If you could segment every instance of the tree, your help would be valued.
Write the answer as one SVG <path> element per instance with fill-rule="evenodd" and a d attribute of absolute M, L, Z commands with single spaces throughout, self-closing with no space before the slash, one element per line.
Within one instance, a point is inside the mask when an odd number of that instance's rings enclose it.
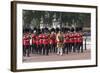
<path fill-rule="evenodd" d="M 44 25 L 51 26 L 52 26 L 52 20 L 54 19 L 54 15 L 56 15 L 56 20 L 60 22 L 61 25 L 66 26 L 66 24 L 67 22 L 69 26 L 72 26 L 72 24 L 76 24 L 78 26 L 82 27 L 86 26 L 89 27 L 90 25 L 90 14 L 88 13 L 79 13 L 67 12 L 63 12 L 49 11 L 43 11 L 29 10 L 23 10 L 23 24 L 29 26 L 30 26 L 30 24 L 34 27 L 40 27 L 41 16 L 43 19 Z"/>

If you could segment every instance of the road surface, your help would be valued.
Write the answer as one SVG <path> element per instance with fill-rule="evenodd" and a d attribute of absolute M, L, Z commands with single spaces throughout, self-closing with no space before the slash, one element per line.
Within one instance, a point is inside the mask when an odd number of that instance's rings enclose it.
<path fill-rule="evenodd" d="M 32 54 L 31 53 L 30 57 L 23 57 L 23 62 L 28 62 L 26 63 L 31 62 L 43 62 L 47 61 L 45 62 L 50 61 L 58 61 L 71 60 L 80 60 L 91 59 L 91 53 L 90 49 L 87 49 L 86 51 L 85 49 L 83 53 L 80 52 L 80 53 L 75 52 L 75 53 L 72 52 L 68 54 L 63 54 L 62 56 L 58 55 L 55 53 L 49 53 L 49 55 L 48 56 L 44 55 Z"/>

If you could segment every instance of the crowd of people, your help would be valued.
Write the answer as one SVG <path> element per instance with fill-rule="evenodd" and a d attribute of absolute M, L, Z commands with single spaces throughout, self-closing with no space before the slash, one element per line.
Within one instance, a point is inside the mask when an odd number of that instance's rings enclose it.
<path fill-rule="evenodd" d="M 29 57 L 31 53 L 32 54 L 46 55 L 50 55 L 50 53 L 56 53 L 58 55 L 69 54 L 70 52 L 74 52 L 78 53 L 83 52 L 83 37 L 82 28 L 60 28 L 62 29 L 58 28 L 54 29 L 55 28 L 50 29 L 46 28 L 41 29 L 35 28 L 32 30 L 28 29 L 24 29 L 23 32 L 23 56 L 25 56 Z"/>

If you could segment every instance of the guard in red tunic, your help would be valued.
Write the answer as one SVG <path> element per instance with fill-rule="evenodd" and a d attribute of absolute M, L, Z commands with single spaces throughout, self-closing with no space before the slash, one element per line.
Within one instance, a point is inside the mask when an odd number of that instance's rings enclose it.
<path fill-rule="evenodd" d="M 48 40 L 49 39 L 45 38 L 43 40 L 43 55 L 48 55 L 48 51 L 49 53 L 48 48 Z M 47 37 L 45 35 L 44 33 L 44 37 Z"/>
<path fill-rule="evenodd" d="M 32 53 L 36 53 L 36 36 L 33 32 L 32 37 Z"/>
<path fill-rule="evenodd" d="M 39 50 L 39 54 L 44 54 L 42 53 L 43 47 L 43 33 L 40 33 L 39 36 L 39 48 L 40 46 Z"/>
<path fill-rule="evenodd" d="M 26 56 L 26 40 L 25 42 L 26 39 L 26 35 L 25 37 L 26 34 L 24 32 L 23 39 L 23 56 Z"/>
<path fill-rule="evenodd" d="M 50 37 L 50 41 L 49 39 L 50 43 L 50 47 L 51 45 L 50 50 L 50 51 L 54 53 L 56 52 L 56 47 L 55 49 L 56 43 L 55 44 L 56 36 L 54 32 L 51 32 Z"/>
<path fill-rule="evenodd" d="M 57 44 L 56 35 L 57 35 L 56 33 L 56 29 L 54 29 L 54 49 L 55 51 L 53 52 L 57 53 L 57 46 L 56 48 Z"/>
<path fill-rule="evenodd" d="M 77 39 L 77 35 L 78 35 L 76 31 L 74 31 L 73 37 L 74 47 L 73 48 L 73 52 L 76 52 L 78 47 Z"/>
<path fill-rule="evenodd" d="M 44 54 L 42 53 L 43 47 L 43 39 L 40 39 L 39 42 L 39 46 L 40 46 L 39 50 L 39 54 Z"/>
<path fill-rule="evenodd" d="M 65 47 L 64 53 L 67 53 L 68 55 L 69 47 L 69 33 L 67 31 L 64 36 L 64 49 Z"/>
<path fill-rule="evenodd" d="M 80 51 L 83 52 L 83 39 L 82 28 L 81 30 L 78 26 L 76 29 L 76 36 L 75 34 L 76 40 L 75 39 L 76 46 L 75 44 L 77 52 L 79 53 Z"/>
<path fill-rule="evenodd" d="M 49 47 L 48 43 L 49 44 L 48 40 L 48 36 L 45 32 L 43 35 L 43 55 L 48 55 L 49 51 L 48 45 Z"/>
<path fill-rule="evenodd" d="M 72 50 L 74 46 L 74 35 L 72 34 L 74 34 L 72 30 L 71 31 L 69 34 L 69 52 L 72 52 Z"/>
<path fill-rule="evenodd" d="M 40 44 L 39 40 L 39 36 L 37 34 L 36 36 L 36 53 L 39 54 L 39 50 L 40 46 L 39 44 Z"/>
<path fill-rule="evenodd" d="M 78 41 L 79 45 L 79 48 L 78 53 L 79 51 L 83 52 L 83 37 L 82 32 L 79 32 L 79 37 Z"/>
<path fill-rule="evenodd" d="M 25 52 L 26 56 L 28 56 L 29 58 L 30 54 L 30 41 L 29 34 L 27 33 L 24 40 L 25 46 Z"/>
<path fill-rule="evenodd" d="M 57 48 L 56 45 L 57 47 L 57 42 L 56 37 L 54 43 L 55 53 L 57 53 Z M 55 32 L 55 38 L 57 34 Z"/>

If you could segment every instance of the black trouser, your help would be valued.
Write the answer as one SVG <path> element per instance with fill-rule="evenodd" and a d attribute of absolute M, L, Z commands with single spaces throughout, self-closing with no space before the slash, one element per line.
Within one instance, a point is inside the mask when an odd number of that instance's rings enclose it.
<path fill-rule="evenodd" d="M 37 45 L 36 48 L 36 53 L 39 54 L 40 45 Z"/>
<path fill-rule="evenodd" d="M 72 50 L 74 47 L 74 43 L 69 43 L 69 52 L 72 52 Z"/>
<path fill-rule="evenodd" d="M 51 52 L 55 53 L 56 51 L 55 44 L 50 44 L 50 52 Z"/>
<path fill-rule="evenodd" d="M 77 46 L 77 50 L 79 54 L 80 51 L 83 52 L 83 43 L 79 43 L 78 41 Z"/>
<path fill-rule="evenodd" d="M 49 52 L 52 53 L 53 51 L 53 44 L 49 44 L 50 46 Z"/>
<path fill-rule="evenodd" d="M 70 43 L 67 43 L 68 47 L 67 45 L 67 52 L 69 52 L 70 48 Z"/>
<path fill-rule="evenodd" d="M 49 51 L 49 49 L 48 44 L 44 44 L 43 49 L 43 55 L 48 55 Z"/>
<path fill-rule="evenodd" d="M 65 53 L 66 45 L 64 42 L 63 53 Z"/>
<path fill-rule="evenodd" d="M 39 47 L 39 54 L 42 54 L 43 44 L 40 44 Z"/>
<path fill-rule="evenodd" d="M 78 43 L 76 42 L 74 42 L 73 46 L 74 44 L 73 48 L 73 52 L 76 52 L 78 47 Z"/>
<path fill-rule="evenodd" d="M 80 51 L 80 43 L 77 43 L 77 50 L 79 54 Z"/>
<path fill-rule="evenodd" d="M 29 50 L 30 48 L 30 53 L 32 53 L 32 45 L 30 45 Z"/>
<path fill-rule="evenodd" d="M 26 49 L 24 44 L 23 47 L 23 56 L 26 56 Z"/>
<path fill-rule="evenodd" d="M 35 54 L 36 52 L 36 44 L 33 44 L 32 47 L 32 53 Z"/>
<path fill-rule="evenodd" d="M 25 56 L 26 54 L 29 58 L 30 54 L 29 56 L 30 52 L 30 45 L 26 45 L 25 48 Z"/>
<path fill-rule="evenodd" d="M 66 43 L 64 44 L 63 53 L 67 53 L 68 54 L 69 49 L 68 51 L 69 47 L 69 43 Z"/>
<path fill-rule="evenodd" d="M 56 45 L 57 44 L 53 44 L 54 49 L 54 53 L 56 53 L 57 52 Z"/>
<path fill-rule="evenodd" d="M 80 42 L 79 45 L 79 51 L 83 52 L 83 42 Z M 80 48 L 81 48 L 81 49 L 80 50 Z"/>
<path fill-rule="evenodd" d="M 48 44 L 48 50 L 49 48 L 48 53 L 52 52 L 51 44 Z"/>

